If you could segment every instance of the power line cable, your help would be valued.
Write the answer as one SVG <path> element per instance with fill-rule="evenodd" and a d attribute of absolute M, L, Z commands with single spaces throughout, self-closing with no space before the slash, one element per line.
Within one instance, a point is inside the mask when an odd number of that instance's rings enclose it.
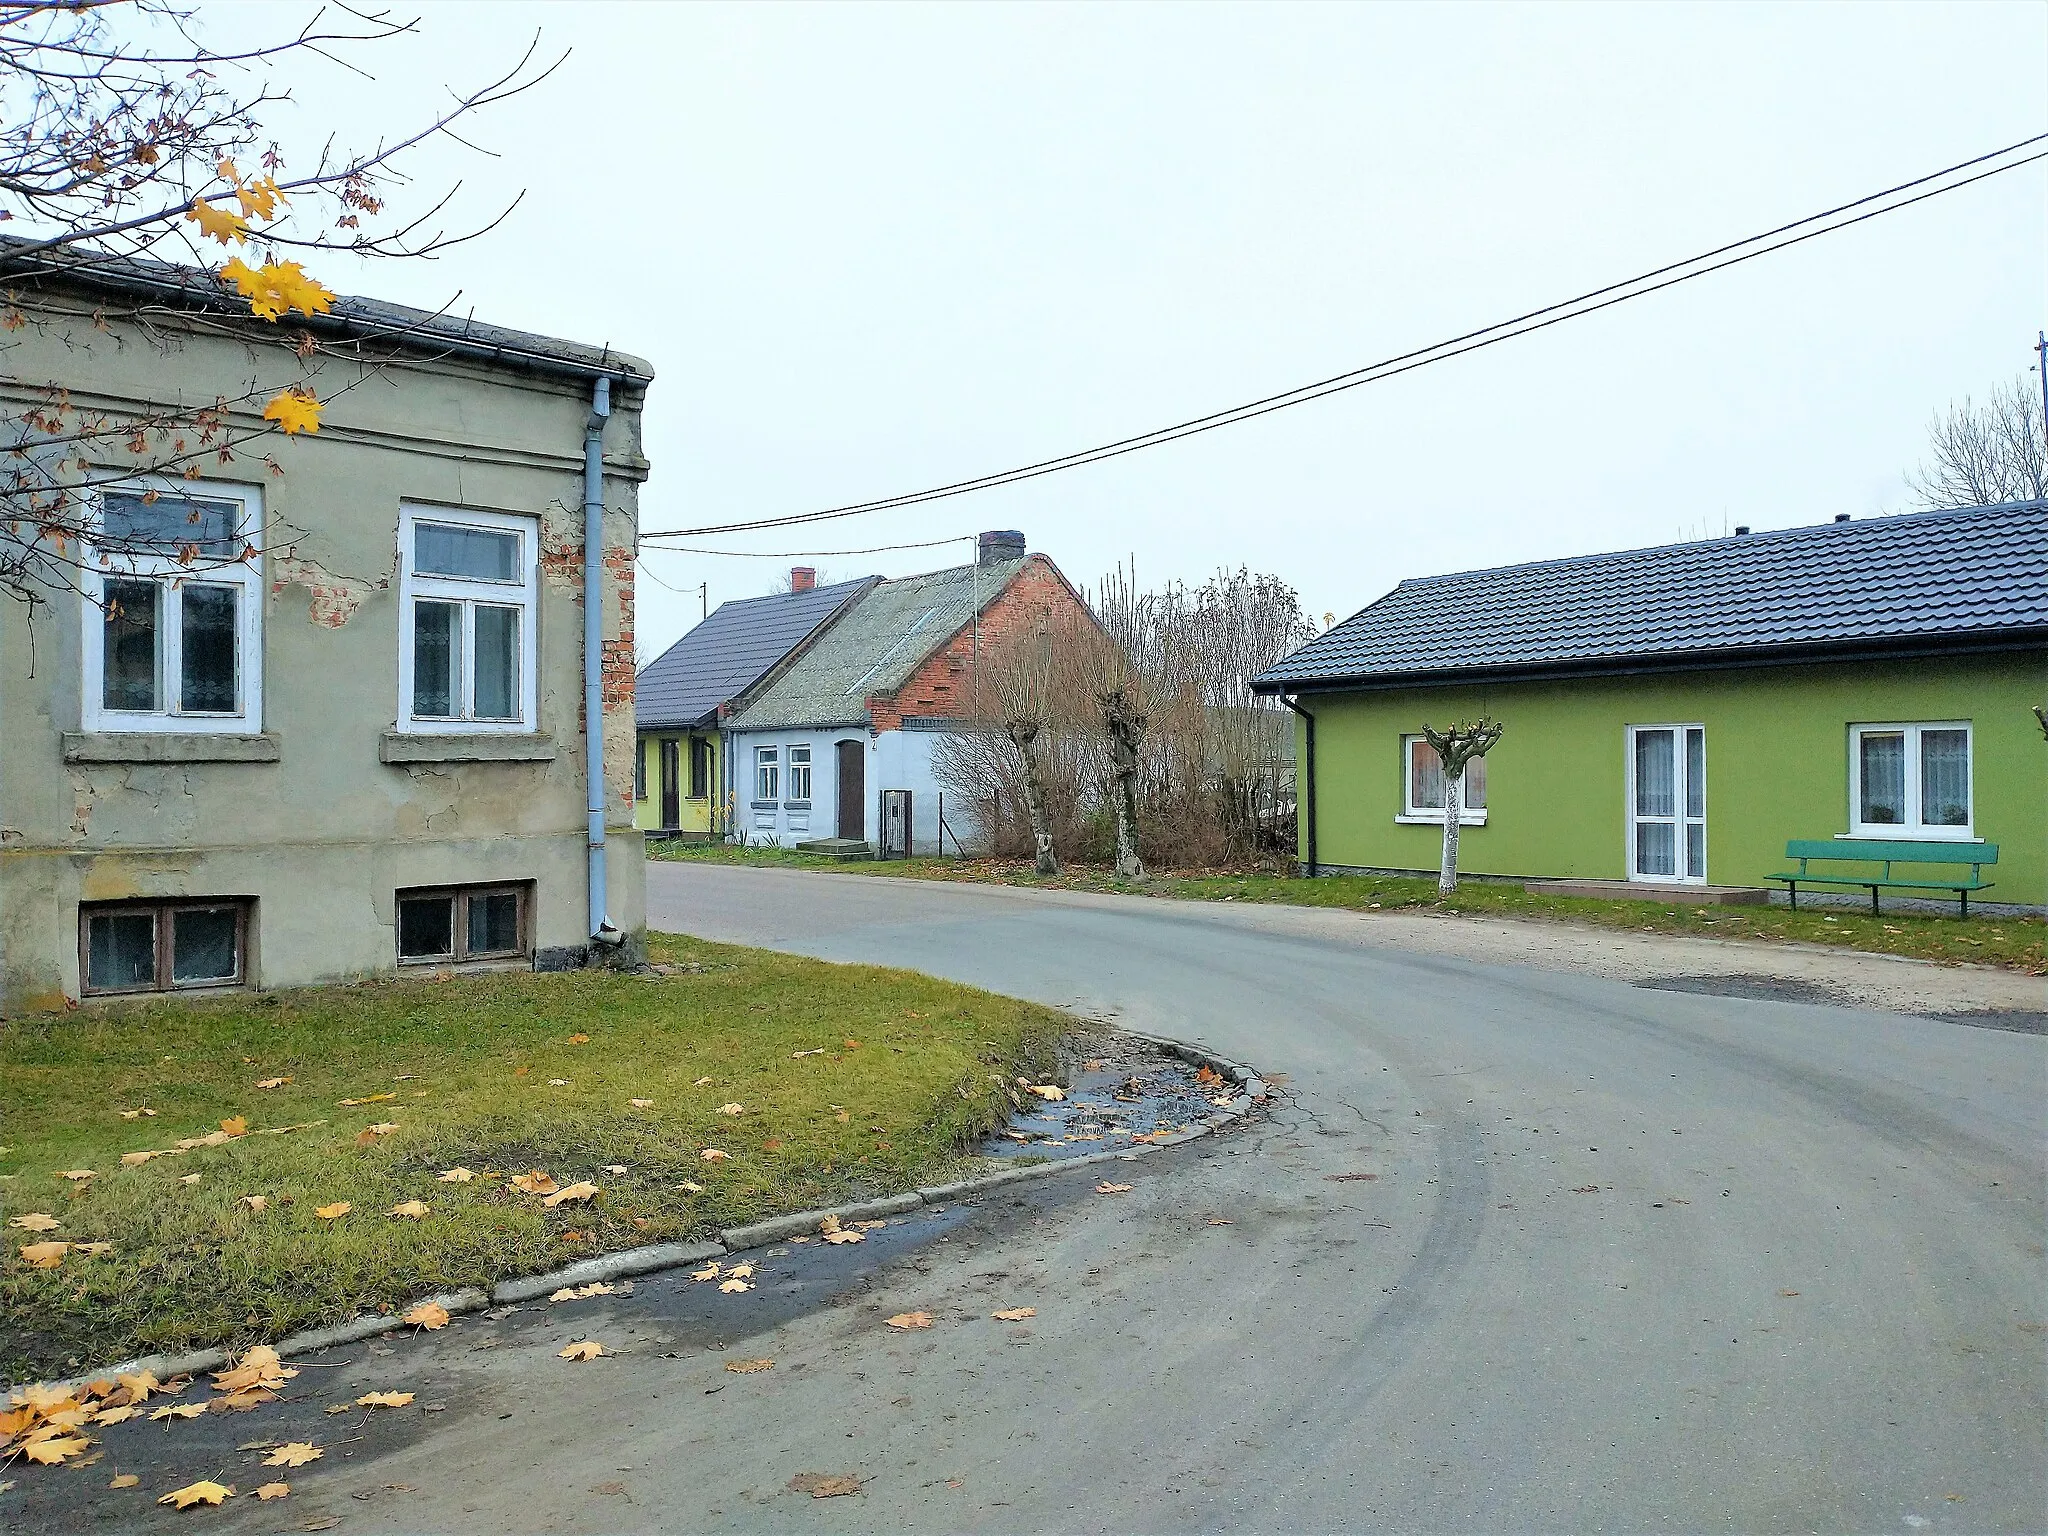
<path fill-rule="evenodd" d="M 2048 150 L 2011 160 L 1957 180 L 1944 179 L 2048 140 L 2048 134 L 2041 134 L 1769 230 L 1488 326 L 1275 395 L 1086 450 L 931 489 L 811 512 L 651 533 L 646 538 L 706 536 L 758 528 L 793 526 L 900 508 L 1015 483 L 1161 445 L 1388 378 L 1611 307 L 1868 220 L 2048 158 Z M 1836 217 L 1873 203 L 1884 204 L 1850 218 Z M 1945 183 L 1903 199 L 1897 195 L 1936 182 Z"/>
<path fill-rule="evenodd" d="M 970 541 L 976 538 L 975 533 L 946 538 L 845 550 L 768 552 L 717 550 L 678 545 L 658 544 L 653 547 L 664 552 L 673 552 L 730 558 L 760 558 L 783 559 L 806 558 L 837 558 L 878 553 L 923 549 Z M 643 545 L 652 539 L 663 539 L 684 536 L 679 534 L 658 532 L 639 535 Z"/>

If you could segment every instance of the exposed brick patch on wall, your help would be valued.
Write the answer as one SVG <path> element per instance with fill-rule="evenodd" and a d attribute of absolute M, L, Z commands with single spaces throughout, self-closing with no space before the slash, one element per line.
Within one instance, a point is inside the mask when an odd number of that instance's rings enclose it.
<path fill-rule="evenodd" d="M 866 703 L 876 732 L 900 728 L 903 716 L 952 716 L 960 714 L 975 647 L 975 626 L 970 622 L 947 639 L 893 694 L 871 696 Z M 979 627 L 980 645 L 985 649 L 1016 635 L 1035 633 L 1048 617 L 1070 616 L 1077 622 L 1092 622 L 1076 594 L 1047 557 L 1035 553 L 996 599 L 983 609 Z"/>

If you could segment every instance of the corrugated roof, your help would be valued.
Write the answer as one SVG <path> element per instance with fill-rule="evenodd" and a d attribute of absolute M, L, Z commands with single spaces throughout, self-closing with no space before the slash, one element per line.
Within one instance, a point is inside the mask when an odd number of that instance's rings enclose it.
<path fill-rule="evenodd" d="M 2048 639 L 2048 501 L 2033 501 L 1866 519 L 1410 580 L 1263 673 L 1254 686 L 1269 693 L 1305 684 L 1537 670 L 1633 660 L 1729 659 L 1742 653 L 1855 648 L 1859 643 L 2016 638 L 2031 630 Z"/>
<path fill-rule="evenodd" d="M 735 717 L 738 729 L 824 727 L 867 723 L 866 698 L 898 689 L 925 659 L 974 615 L 976 587 L 983 609 L 1025 565 L 1027 558 L 994 560 L 881 583 L 865 596 L 781 677 Z"/>
<path fill-rule="evenodd" d="M 637 718 L 641 729 L 684 728 L 710 724 L 719 707 L 740 697 L 845 604 L 880 579 L 867 577 L 801 592 L 781 593 L 725 603 L 636 674 Z"/>

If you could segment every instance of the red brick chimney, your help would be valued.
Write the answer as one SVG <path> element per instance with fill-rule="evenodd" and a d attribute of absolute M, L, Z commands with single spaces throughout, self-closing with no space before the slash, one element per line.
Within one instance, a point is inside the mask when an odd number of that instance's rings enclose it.
<path fill-rule="evenodd" d="M 802 566 L 792 567 L 790 574 L 790 589 L 792 593 L 800 593 L 813 590 L 816 585 L 816 568 Z"/>

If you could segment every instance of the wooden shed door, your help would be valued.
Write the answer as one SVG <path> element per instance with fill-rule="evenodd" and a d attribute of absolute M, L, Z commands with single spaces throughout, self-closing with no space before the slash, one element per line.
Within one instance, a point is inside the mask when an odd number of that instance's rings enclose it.
<path fill-rule="evenodd" d="M 837 837 L 858 840 L 864 837 L 864 744 L 857 740 L 842 740 L 835 744 L 837 759 Z"/>

